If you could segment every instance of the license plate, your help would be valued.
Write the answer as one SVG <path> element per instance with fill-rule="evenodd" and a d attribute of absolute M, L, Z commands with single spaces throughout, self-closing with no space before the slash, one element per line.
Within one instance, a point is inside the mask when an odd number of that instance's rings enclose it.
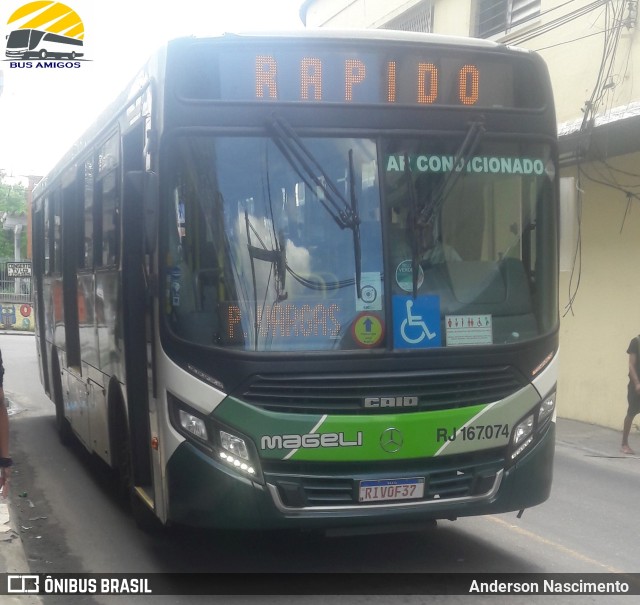
<path fill-rule="evenodd" d="M 417 499 L 424 497 L 425 478 L 421 477 L 416 478 L 406 478 L 374 480 L 368 480 L 360 481 L 359 490 L 359 503 L 372 502 L 395 501 Z"/>

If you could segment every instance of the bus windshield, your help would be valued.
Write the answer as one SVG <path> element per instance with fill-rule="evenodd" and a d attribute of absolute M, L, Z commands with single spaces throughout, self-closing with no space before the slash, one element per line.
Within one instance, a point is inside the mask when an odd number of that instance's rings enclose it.
<path fill-rule="evenodd" d="M 535 338 L 555 326 L 555 264 L 540 264 L 535 251 L 556 234 L 553 213 L 553 169 L 549 145 L 484 139 L 468 158 L 459 157 L 460 137 L 397 138 L 309 137 L 301 139 L 313 162 L 300 162 L 276 136 L 176 136 L 167 162 L 170 172 L 164 208 L 164 314 L 172 334 L 194 343 L 253 351 L 309 351 L 417 348 L 499 344 Z M 430 325 L 422 335 L 420 325 Z M 413 331 L 405 330 L 407 319 Z"/>
<path fill-rule="evenodd" d="M 20 48 L 29 49 L 29 42 L 31 30 L 16 30 L 11 32 L 8 37 L 7 42 L 7 48 Z"/>

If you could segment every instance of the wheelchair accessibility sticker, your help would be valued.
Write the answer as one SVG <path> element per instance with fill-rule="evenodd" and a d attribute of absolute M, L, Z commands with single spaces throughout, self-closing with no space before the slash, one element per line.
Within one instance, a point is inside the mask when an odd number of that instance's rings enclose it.
<path fill-rule="evenodd" d="M 422 296 L 415 298 L 408 296 L 393 296 L 394 347 L 399 348 L 428 348 L 441 346 L 440 305 L 439 296 Z"/>

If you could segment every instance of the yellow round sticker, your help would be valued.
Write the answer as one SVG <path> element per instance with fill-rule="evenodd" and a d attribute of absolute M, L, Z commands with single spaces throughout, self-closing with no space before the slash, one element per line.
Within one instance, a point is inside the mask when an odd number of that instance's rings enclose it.
<path fill-rule="evenodd" d="M 384 326 L 382 320 L 376 315 L 369 313 L 362 313 L 356 317 L 352 325 L 352 334 L 356 343 L 363 347 L 374 347 L 382 341 L 384 334 Z"/>

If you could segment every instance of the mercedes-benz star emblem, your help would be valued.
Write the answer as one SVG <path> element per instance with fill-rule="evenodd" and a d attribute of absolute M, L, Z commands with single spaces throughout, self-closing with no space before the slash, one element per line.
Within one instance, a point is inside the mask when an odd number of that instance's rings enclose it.
<path fill-rule="evenodd" d="M 403 435 L 397 428 L 387 428 L 382 434 L 380 440 L 380 444 L 383 450 L 388 453 L 396 453 L 402 448 L 403 442 Z"/>

